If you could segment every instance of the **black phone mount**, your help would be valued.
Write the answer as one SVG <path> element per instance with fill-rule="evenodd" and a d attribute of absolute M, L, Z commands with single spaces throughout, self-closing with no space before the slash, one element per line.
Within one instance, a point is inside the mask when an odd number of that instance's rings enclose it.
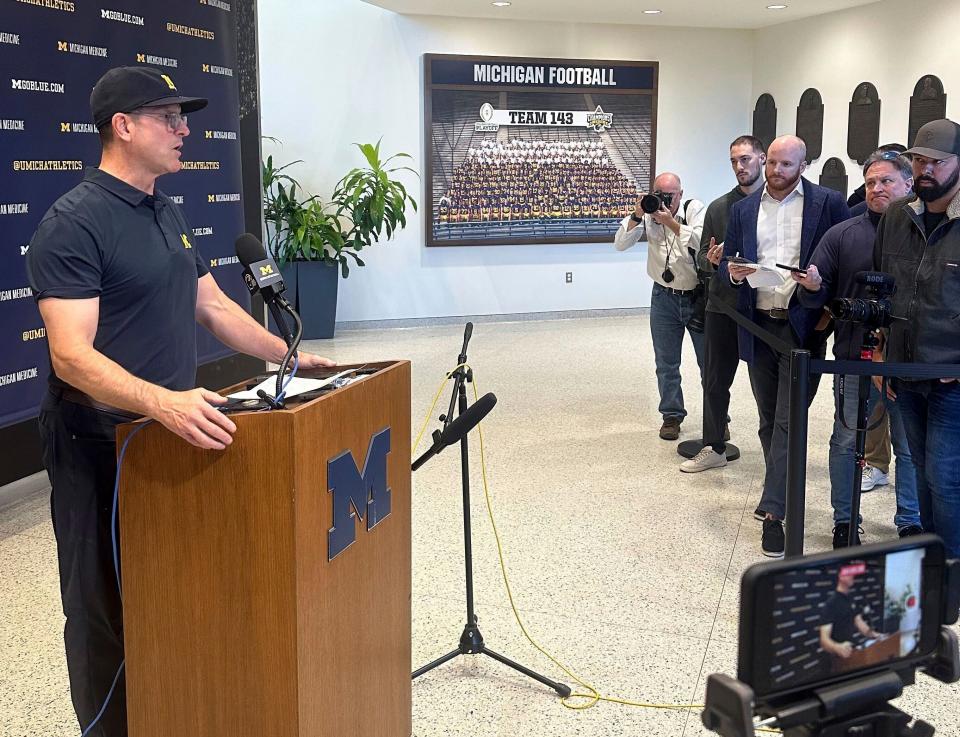
<path fill-rule="evenodd" d="M 946 560 L 942 590 L 941 629 L 936 650 L 924 660 L 872 674 L 855 676 L 847 680 L 821 687 L 814 687 L 789 697 L 757 705 L 753 689 L 747 684 L 725 674 L 711 674 L 707 679 L 705 706 L 700 718 L 706 728 L 724 737 L 755 737 L 757 728 L 779 728 L 785 737 L 933 737 L 935 728 L 919 718 L 911 726 L 912 717 L 887 703 L 901 695 L 905 686 L 914 684 L 917 669 L 938 681 L 951 684 L 960 681 L 960 641 L 956 632 L 948 627 L 960 620 L 960 560 Z"/>
<path fill-rule="evenodd" d="M 848 737 L 853 734 L 868 737 L 931 737 L 935 732 L 935 728 L 918 718 L 911 726 L 912 717 L 887 703 L 901 695 L 905 686 L 913 684 L 918 668 L 934 679 L 947 683 L 960 681 L 960 643 L 956 632 L 943 625 L 937 649 L 927 661 L 901 670 L 890 670 L 807 691 L 784 702 L 766 704 L 757 709 L 753 690 L 746 684 L 726 674 L 713 674 L 708 677 L 705 706 L 701 718 L 706 728 L 725 737 L 755 737 L 757 727 L 779 728 L 786 737 Z M 754 711 L 759 711 L 760 720 L 754 721 Z"/>

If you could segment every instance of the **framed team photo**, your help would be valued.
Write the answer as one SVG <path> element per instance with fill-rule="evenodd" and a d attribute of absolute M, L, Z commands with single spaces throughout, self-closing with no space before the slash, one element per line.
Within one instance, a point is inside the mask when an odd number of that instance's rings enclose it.
<path fill-rule="evenodd" d="M 658 62 L 551 59 L 426 54 L 424 58 L 424 111 L 425 131 L 427 246 L 464 246 L 611 242 L 621 219 L 634 209 L 637 193 L 650 187 L 655 169 Z"/>

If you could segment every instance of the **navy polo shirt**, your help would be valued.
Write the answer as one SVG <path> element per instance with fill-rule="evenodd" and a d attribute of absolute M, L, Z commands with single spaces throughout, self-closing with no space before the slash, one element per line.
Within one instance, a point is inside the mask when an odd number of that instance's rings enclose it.
<path fill-rule="evenodd" d="M 88 168 L 83 181 L 56 201 L 45 215 L 31 241 L 27 256 L 28 278 L 36 299 L 54 298 L 79 299 L 99 297 L 99 318 L 93 347 L 139 378 L 175 391 L 194 388 L 197 362 L 195 316 L 198 279 L 209 272 L 194 245 L 192 232 L 179 206 L 157 189 L 152 196 L 96 168 Z M 54 386 L 66 386 L 50 369 L 50 383 Z"/>

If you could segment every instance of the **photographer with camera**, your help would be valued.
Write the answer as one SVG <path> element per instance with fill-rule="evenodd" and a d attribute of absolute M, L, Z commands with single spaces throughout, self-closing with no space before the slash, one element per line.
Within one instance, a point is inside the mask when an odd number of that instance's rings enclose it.
<path fill-rule="evenodd" d="M 863 167 L 867 212 L 835 226 L 826 233 L 814 252 L 804 273 L 792 273 L 792 277 L 802 288 L 797 291 L 799 303 L 810 308 L 822 308 L 835 298 L 861 298 L 865 296 L 863 286 L 855 279 L 858 272 L 871 271 L 873 264 L 873 252 L 878 222 L 891 204 L 911 193 L 913 178 L 910 160 L 896 152 L 878 150 L 867 159 Z M 856 464 L 855 447 L 857 432 L 866 430 L 858 425 L 858 377 L 851 375 L 844 378 L 834 375 L 835 419 L 829 447 L 829 468 L 834 525 L 833 532 L 833 548 L 859 543 L 859 537 L 849 538 L 849 526 Z M 897 402 L 888 396 L 885 407 L 890 417 L 891 437 L 896 458 L 895 484 L 897 508 L 894 520 L 901 538 L 921 532 L 915 473 Z M 859 358 L 865 330 L 878 327 L 841 319 L 836 325 L 833 352 L 836 360 L 855 360 Z M 879 390 L 874 386 L 868 403 L 871 411 L 880 400 Z"/>
<path fill-rule="evenodd" d="M 960 124 L 942 118 L 921 126 L 911 150 L 915 197 L 893 203 L 879 223 L 873 261 L 878 269 L 893 275 L 899 288 L 891 301 L 893 314 L 904 319 L 895 320 L 886 334 L 886 361 L 925 364 L 960 364 L 960 160 Z M 919 508 L 924 531 L 937 533 L 944 540 L 949 557 L 960 557 L 960 386 L 954 377 L 920 381 L 897 377 L 891 381 L 916 471 Z"/>
<path fill-rule="evenodd" d="M 646 236 L 648 243 L 647 265 L 648 273 L 654 282 L 651 299 L 650 324 L 660 399 L 659 408 L 663 421 L 659 434 L 662 439 L 675 440 L 679 438 L 680 426 L 686 414 L 681 386 L 680 367 L 684 332 L 689 332 L 702 377 L 703 365 L 703 320 L 704 291 L 698 276 L 696 256 L 700 243 L 705 207 L 700 201 L 693 199 L 683 200 L 683 191 L 678 175 L 665 172 L 655 178 L 653 193 L 641 193 L 634 212 L 623 220 L 617 232 L 614 244 L 618 251 L 625 251 Z"/>

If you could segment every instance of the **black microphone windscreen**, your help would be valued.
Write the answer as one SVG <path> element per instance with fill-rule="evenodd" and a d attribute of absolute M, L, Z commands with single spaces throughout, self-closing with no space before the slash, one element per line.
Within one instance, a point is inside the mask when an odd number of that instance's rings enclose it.
<path fill-rule="evenodd" d="M 245 233 L 238 237 L 235 243 L 235 250 L 239 261 L 244 267 L 248 267 L 253 263 L 266 259 L 267 255 L 263 245 L 257 237 L 249 233 Z"/>
<path fill-rule="evenodd" d="M 481 397 L 465 411 L 450 423 L 440 436 L 440 446 L 445 447 L 458 442 L 472 430 L 495 406 L 497 399 L 493 393 L 487 393 Z"/>
<path fill-rule="evenodd" d="M 871 271 L 860 271 L 855 274 L 855 281 L 860 284 L 885 287 L 889 288 L 895 286 L 895 277 L 891 274 L 885 272 Z"/>

